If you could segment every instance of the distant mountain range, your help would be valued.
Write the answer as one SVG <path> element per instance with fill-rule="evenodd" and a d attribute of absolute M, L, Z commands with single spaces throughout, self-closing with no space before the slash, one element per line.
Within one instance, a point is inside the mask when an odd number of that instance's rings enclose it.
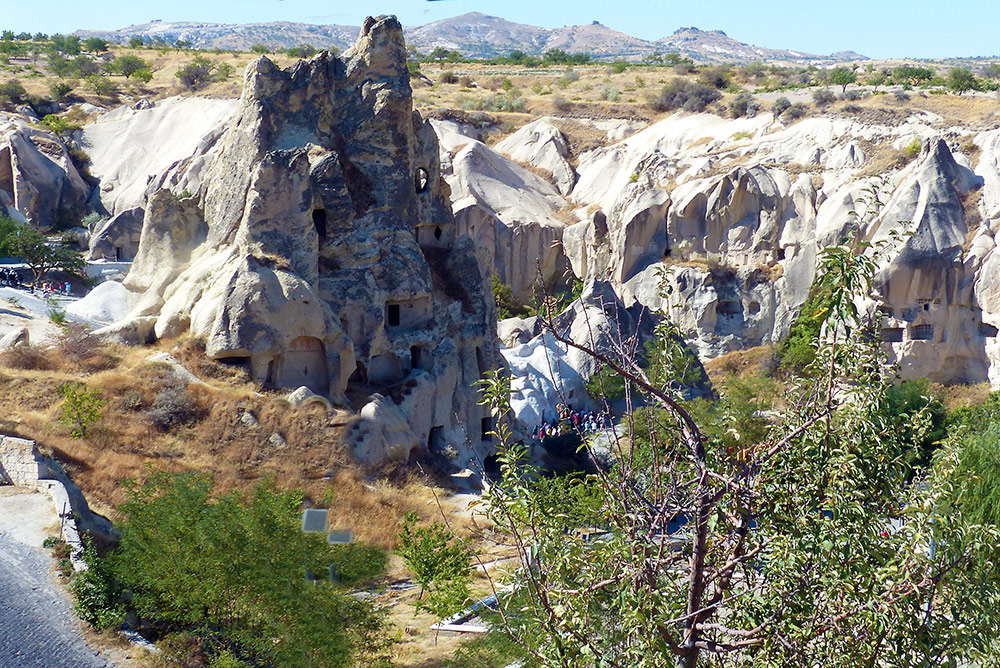
<path fill-rule="evenodd" d="M 624 59 L 637 60 L 655 53 L 677 52 L 698 62 L 732 62 L 763 61 L 779 63 L 814 63 L 863 60 L 867 58 L 852 51 L 842 51 L 826 56 L 794 51 L 759 47 L 740 42 L 719 31 L 703 31 L 693 27 L 680 29 L 670 36 L 651 42 L 613 30 L 597 22 L 587 25 L 556 28 L 545 28 L 511 22 L 499 17 L 473 12 L 419 26 L 406 27 L 407 42 L 425 54 L 438 47 L 458 51 L 468 57 L 493 57 L 519 50 L 535 56 L 552 49 L 561 49 L 570 53 L 586 53 L 602 60 Z M 335 47 L 342 50 L 352 45 L 359 31 L 357 26 L 307 24 L 286 22 L 235 24 L 156 21 L 112 31 L 77 31 L 80 37 L 98 36 L 117 42 L 126 42 L 133 37 L 190 42 L 194 48 L 247 50 L 255 44 L 265 44 L 273 48 L 285 48 L 306 44 L 321 48 Z"/>

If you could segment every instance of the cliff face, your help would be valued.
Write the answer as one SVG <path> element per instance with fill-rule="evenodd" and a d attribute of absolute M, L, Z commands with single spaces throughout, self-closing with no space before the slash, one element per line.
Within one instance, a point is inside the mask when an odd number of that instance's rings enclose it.
<path fill-rule="evenodd" d="M 367 20 L 354 47 L 339 58 L 325 53 L 283 71 L 263 57 L 248 68 L 243 95 L 194 196 L 183 200 L 163 189 L 148 200 L 137 256 L 126 282 L 135 302 L 128 319 L 107 333 L 148 340 L 187 332 L 205 337 L 210 356 L 244 364 L 267 386 L 292 389 L 302 386 L 360 410 L 358 423 L 351 432 L 357 455 L 368 462 L 403 457 L 423 445 L 480 445 L 489 414 L 477 404 L 473 382 L 499 360 L 489 274 L 481 270 L 469 238 L 456 238 L 447 184 L 441 179 L 436 135 L 413 109 L 401 26 L 393 16 Z"/>

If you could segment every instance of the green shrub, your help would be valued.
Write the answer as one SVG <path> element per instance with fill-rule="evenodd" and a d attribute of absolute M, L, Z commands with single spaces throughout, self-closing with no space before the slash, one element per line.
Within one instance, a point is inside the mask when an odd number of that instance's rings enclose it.
<path fill-rule="evenodd" d="M 903 149 L 903 154 L 907 159 L 911 160 L 919 155 L 922 149 L 922 141 L 918 138 L 914 137 Z"/>
<path fill-rule="evenodd" d="M 718 90 L 713 87 L 678 78 L 673 80 L 665 86 L 658 95 L 648 99 L 648 104 L 656 111 L 668 111 L 682 109 L 689 112 L 702 112 L 712 103 L 718 100 L 721 96 Z"/>
<path fill-rule="evenodd" d="M 443 618 L 447 617 L 461 610 L 469 602 L 468 578 L 471 572 L 470 560 L 473 554 L 466 542 L 456 537 L 445 525 L 438 522 L 426 527 L 417 527 L 418 516 L 411 512 L 404 517 L 402 532 L 398 536 L 400 543 L 398 552 L 414 575 L 414 579 L 421 587 L 421 598 L 425 592 L 429 595 L 426 600 L 418 600 L 417 607 Z"/>
<path fill-rule="evenodd" d="M 620 97 L 620 92 L 616 87 L 606 86 L 602 88 L 600 95 L 601 99 L 607 101 L 615 102 L 619 101 Z"/>
<path fill-rule="evenodd" d="M 620 74 L 624 72 L 628 69 L 629 64 L 626 60 L 622 59 L 618 59 L 613 62 L 611 67 L 612 71 L 616 74 Z"/>
<path fill-rule="evenodd" d="M 98 557 L 92 542 L 87 541 L 82 556 L 88 568 L 75 574 L 70 584 L 71 591 L 74 597 L 74 609 L 81 618 L 99 631 L 117 627 L 123 622 L 125 614 L 122 590 L 114 575 L 110 562 Z"/>
<path fill-rule="evenodd" d="M 74 438 L 86 438 L 88 429 L 100 420 L 102 416 L 102 409 L 106 404 L 99 390 L 95 388 L 89 388 L 85 385 L 77 383 L 66 383 L 59 388 L 64 399 L 59 420 L 71 428 L 70 435 Z"/>
<path fill-rule="evenodd" d="M 114 574 L 131 596 L 129 604 L 137 614 L 156 623 L 163 631 L 185 631 L 196 636 L 193 643 L 228 649 L 247 663 L 292 668 L 330 668 L 354 665 L 379 665 L 388 641 L 383 618 L 370 603 L 352 598 L 349 590 L 324 578 L 309 580 L 306 573 L 325 574 L 337 556 L 322 534 L 301 532 L 302 493 L 277 491 L 270 480 L 263 481 L 247 496 L 234 492 L 213 497 L 211 477 L 198 473 L 174 474 L 153 470 L 144 485 L 127 484 L 128 501 L 118 508 L 122 518 L 120 546 L 109 557 Z"/>

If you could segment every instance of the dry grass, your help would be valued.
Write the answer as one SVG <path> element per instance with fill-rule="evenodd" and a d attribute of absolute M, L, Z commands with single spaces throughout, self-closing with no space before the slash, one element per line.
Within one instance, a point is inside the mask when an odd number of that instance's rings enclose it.
<path fill-rule="evenodd" d="M 215 63 L 228 63 L 233 69 L 233 74 L 225 81 L 211 83 L 195 92 L 198 96 L 216 98 L 236 98 L 241 94 L 243 83 L 243 73 L 247 65 L 258 58 L 259 54 L 229 52 L 213 53 L 171 49 L 133 48 L 111 45 L 109 52 L 109 58 L 132 53 L 150 63 L 153 74 L 152 81 L 144 84 L 116 76 L 108 77 L 118 87 L 122 101 L 140 98 L 160 99 L 192 92 L 181 84 L 175 73 L 199 55 Z M 53 83 L 64 81 L 74 84 L 73 97 L 101 106 L 116 103 L 113 99 L 103 98 L 93 94 L 79 81 L 59 79 L 46 71 L 44 58 L 39 58 L 37 63 L 32 63 L 30 58 L 15 58 L 5 65 L 0 65 L 0 79 L 17 78 L 30 94 L 48 97 Z M 296 60 L 280 54 L 268 55 L 279 67 L 286 67 Z"/>
<path fill-rule="evenodd" d="M 775 353 L 774 347 L 765 345 L 731 352 L 704 363 L 705 368 L 713 385 L 723 384 L 728 379 L 733 377 L 746 378 L 769 375 L 773 372 Z"/>
<path fill-rule="evenodd" d="M 34 440 L 61 462 L 97 511 L 115 517 L 114 508 L 125 499 L 122 480 L 143 478 L 149 465 L 171 471 L 210 470 L 218 491 L 245 490 L 270 475 L 280 487 L 302 489 L 313 504 L 332 497 L 331 526 L 352 529 L 358 539 L 392 548 L 401 517 L 410 510 L 429 520 L 439 514 L 431 492 L 420 476 L 395 473 L 390 478 L 368 483 L 369 473 L 356 466 L 343 437 L 351 415 L 316 403 L 293 410 L 278 393 L 264 392 L 241 371 L 205 357 L 199 341 L 187 339 L 148 348 L 126 348 L 92 341 L 87 357 L 80 359 L 77 342 L 64 340 L 52 349 L 0 357 L 0 389 L 3 393 L 5 411 L 0 420 L 0 432 Z M 60 420 L 62 402 L 60 387 L 66 382 L 81 382 L 100 390 L 106 401 L 102 418 L 85 439 L 72 439 Z M 150 418 L 161 393 L 167 393 L 191 409 L 191 420 L 159 429 Z M 166 365 L 147 362 L 148 356 L 166 349 L 206 384 L 183 387 Z M 463 534 L 469 528 L 459 509 L 450 512 Z M 241 419 L 245 412 L 253 413 L 258 425 L 250 427 Z"/>
<path fill-rule="evenodd" d="M 982 383 L 965 385 L 943 385 L 932 383 L 930 387 L 931 394 L 942 398 L 946 409 L 950 412 L 960 408 L 972 406 L 983 403 L 991 392 L 991 385 L 987 382 Z"/>

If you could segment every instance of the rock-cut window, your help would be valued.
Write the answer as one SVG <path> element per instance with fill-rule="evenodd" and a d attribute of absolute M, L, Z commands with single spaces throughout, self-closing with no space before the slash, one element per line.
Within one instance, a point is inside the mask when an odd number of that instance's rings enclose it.
<path fill-rule="evenodd" d="M 414 178 L 415 193 L 420 194 L 424 192 L 428 189 L 429 183 L 429 175 L 426 169 L 421 167 L 416 170 Z"/>

